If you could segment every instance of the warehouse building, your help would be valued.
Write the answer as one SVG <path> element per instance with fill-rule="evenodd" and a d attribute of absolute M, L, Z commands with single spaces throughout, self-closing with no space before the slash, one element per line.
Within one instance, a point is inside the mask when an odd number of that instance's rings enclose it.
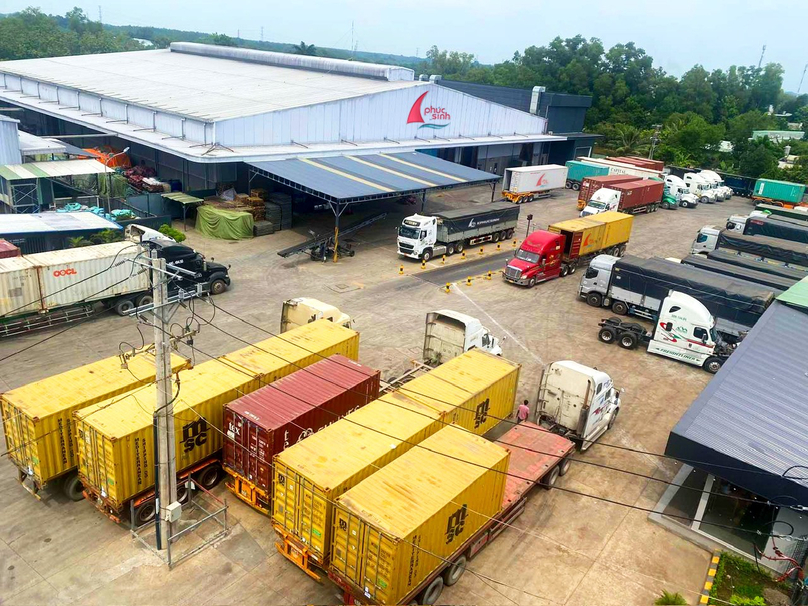
<path fill-rule="evenodd" d="M 770 536 L 776 534 L 808 539 L 808 520 L 801 507 L 808 504 L 808 439 L 804 428 L 808 425 L 808 378 L 805 361 L 808 356 L 808 279 L 804 279 L 777 298 L 671 431 L 665 453 L 683 462 L 682 469 L 657 506 L 660 520 L 674 530 L 688 530 L 684 535 L 711 548 L 718 545 L 758 559 L 762 563 L 781 572 L 791 567 L 789 561 L 778 558 L 774 547 L 803 565 L 808 543 Z"/>

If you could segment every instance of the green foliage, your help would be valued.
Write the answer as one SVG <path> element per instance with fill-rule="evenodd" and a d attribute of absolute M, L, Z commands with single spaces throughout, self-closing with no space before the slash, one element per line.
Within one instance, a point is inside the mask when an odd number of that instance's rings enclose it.
<path fill-rule="evenodd" d="M 164 224 L 159 227 L 159 232 L 172 238 L 178 243 L 183 241 L 186 239 L 186 235 L 182 232 L 174 228 L 167 224 Z"/>
<path fill-rule="evenodd" d="M 106 229 L 89 236 L 90 243 L 95 245 L 123 241 L 123 230 L 118 230 Z"/>
<path fill-rule="evenodd" d="M 687 602 L 683 596 L 679 593 L 671 593 L 667 591 L 663 591 L 662 595 L 653 603 L 656 605 L 687 605 Z"/>
<path fill-rule="evenodd" d="M 80 236 L 77 237 L 73 237 L 69 238 L 67 242 L 69 248 L 73 248 L 90 246 L 95 244 L 90 240 Z"/>
<path fill-rule="evenodd" d="M 739 157 L 739 169 L 742 174 L 750 177 L 757 178 L 765 173 L 769 173 L 777 168 L 778 159 L 782 156 L 782 150 L 769 141 L 767 137 L 761 140 L 751 142 L 748 148 Z"/>
<path fill-rule="evenodd" d="M 307 44 L 301 40 L 300 44 L 293 45 L 294 51 L 295 54 L 313 56 L 319 55 L 317 49 L 314 44 Z"/>
<path fill-rule="evenodd" d="M 733 594 L 730 598 L 730 603 L 737 606 L 766 606 L 766 600 L 761 596 L 755 596 L 750 598 L 737 595 L 738 594 Z"/>

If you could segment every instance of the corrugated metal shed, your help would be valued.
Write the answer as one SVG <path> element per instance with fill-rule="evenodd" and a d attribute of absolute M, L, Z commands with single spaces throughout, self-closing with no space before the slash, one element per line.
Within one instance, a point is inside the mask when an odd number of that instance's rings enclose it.
<path fill-rule="evenodd" d="M 280 182 L 288 182 L 328 200 L 346 202 L 373 197 L 383 197 L 438 188 L 444 188 L 498 181 L 499 176 L 440 159 L 426 154 L 413 152 L 407 153 L 290 160 L 250 163 L 257 172 Z"/>
<path fill-rule="evenodd" d="M 670 433 L 666 450 L 667 454 L 775 502 L 790 504 L 808 503 L 808 469 L 799 466 L 808 465 L 808 398 L 808 281 L 803 281 L 790 289 L 772 304 L 718 373 L 694 402 Z"/>
<path fill-rule="evenodd" d="M 18 133 L 18 121 L 12 118 L 0 114 L 0 164 L 13 164 L 22 162 L 20 148 L 20 143 Z"/>
<path fill-rule="evenodd" d="M 36 214 L 0 214 L 0 237 L 29 234 L 42 234 L 67 231 L 98 231 L 106 229 L 121 230 L 121 226 L 114 222 L 88 211 L 64 213 L 51 212 Z"/>
<path fill-rule="evenodd" d="M 20 152 L 25 155 L 42 154 L 57 154 L 66 152 L 66 145 L 60 142 L 50 139 L 39 137 L 23 131 L 19 131 L 19 142 Z"/>
<path fill-rule="evenodd" d="M 40 178 L 62 177 L 67 176 L 97 174 L 114 172 L 114 170 L 106 167 L 95 159 L 78 159 L 72 160 L 53 161 L 6 165 L 0 165 L 0 177 L 9 181 Z"/>

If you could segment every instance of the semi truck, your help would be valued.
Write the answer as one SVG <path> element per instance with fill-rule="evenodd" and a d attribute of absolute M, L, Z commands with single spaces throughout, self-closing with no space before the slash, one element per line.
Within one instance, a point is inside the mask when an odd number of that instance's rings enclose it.
<path fill-rule="evenodd" d="M 752 198 L 754 201 L 782 207 L 791 208 L 798 206 L 802 203 L 806 188 L 805 184 L 801 184 L 763 178 L 756 180 L 752 194 Z"/>
<path fill-rule="evenodd" d="M 337 498 L 334 508 L 334 531 L 328 575 L 343 591 L 343 604 L 440 604 L 443 589 L 460 581 L 470 561 L 524 512 L 531 492 L 537 485 L 549 490 L 569 468 L 575 444 L 528 421 L 512 428 L 493 444 L 453 426 L 442 429 Z"/>
<path fill-rule="evenodd" d="M 322 319 L 326 319 L 347 328 L 352 328 L 354 323 L 352 318 L 334 306 L 312 298 L 300 297 L 284 301 L 281 314 L 280 332 L 283 333 L 296 327 Z"/>
<path fill-rule="evenodd" d="M 571 189 L 575 191 L 579 191 L 584 180 L 589 177 L 594 177 L 605 176 L 609 174 L 609 167 L 588 163 L 577 160 L 570 160 L 565 163 L 567 170 L 566 188 Z"/>
<path fill-rule="evenodd" d="M 695 254 L 709 252 L 713 250 L 721 250 L 748 258 L 759 260 L 774 264 L 783 265 L 800 270 L 808 271 L 808 245 L 802 243 L 765 236 L 751 236 L 729 230 L 720 230 L 714 227 L 716 242 L 710 246 L 707 240 L 713 237 L 712 233 L 707 233 L 707 228 L 702 228 L 699 233 L 691 248 L 691 252 Z"/>
<path fill-rule="evenodd" d="M 687 185 L 691 193 L 699 197 L 699 203 L 714 203 L 720 201 L 721 199 L 713 188 L 711 183 L 697 173 L 691 172 L 684 175 L 683 180 Z"/>
<path fill-rule="evenodd" d="M 621 258 L 609 255 L 599 255 L 593 259 L 579 286 L 579 296 L 593 307 L 609 306 L 616 315 L 634 315 L 655 321 L 661 309 L 662 302 L 672 289 L 695 297 L 716 317 L 717 329 L 728 342 L 737 341 L 753 326 L 773 300 L 775 295 L 772 289 L 752 283 L 658 258 L 645 259 L 632 256 Z"/>
<path fill-rule="evenodd" d="M 637 323 L 625 322 L 619 318 L 614 317 L 603 320 L 599 325 L 598 339 L 607 344 L 616 342 L 625 349 L 634 349 L 640 344 L 647 345 L 648 352 L 677 360 L 700 367 L 713 375 L 717 372 L 735 348 L 723 341 L 716 330 L 716 321 L 705 306 L 693 297 L 676 291 L 671 291 L 663 300 L 652 331 L 646 331 Z"/>
<path fill-rule="evenodd" d="M 715 191 L 725 200 L 730 199 L 733 193 L 732 189 L 725 184 L 724 181 L 720 175 L 714 171 L 704 169 L 699 172 L 699 175 L 705 178 L 712 186 Z"/>
<path fill-rule="evenodd" d="M 796 282 L 808 277 L 808 271 L 764 261 L 740 255 L 736 253 L 719 249 L 708 253 L 706 258 L 726 264 L 736 265 L 757 271 L 787 278 Z"/>
<path fill-rule="evenodd" d="M 636 181 L 640 178 L 633 175 L 628 175 L 623 174 L 619 175 L 609 175 L 597 177 L 588 177 L 583 180 L 578 196 L 577 205 L 578 210 L 583 210 L 593 195 L 600 189 L 606 187 L 612 187 L 618 184 Z"/>
<path fill-rule="evenodd" d="M 648 179 L 623 183 L 601 188 L 591 197 L 586 206 L 580 213 L 581 218 L 609 211 L 618 211 L 629 214 L 648 213 L 655 212 L 662 203 L 664 194 L 664 182 Z"/>
<path fill-rule="evenodd" d="M 511 260 L 507 263 L 503 276 L 506 281 L 523 286 L 533 287 L 538 283 L 558 277 L 563 277 L 575 272 L 578 266 L 586 263 L 596 255 L 607 251 L 617 256 L 624 254 L 630 237 L 633 217 L 619 212 L 608 211 L 593 217 L 569 220 L 550 225 L 547 230 L 537 230 L 530 234 L 523 242 Z"/>
<path fill-rule="evenodd" d="M 808 207 L 802 206 L 795 207 L 790 209 L 763 203 L 756 204 L 755 210 L 770 215 L 786 217 L 807 222 L 808 222 Z"/>
<path fill-rule="evenodd" d="M 530 202 L 537 198 L 550 196 L 551 191 L 565 187 L 567 176 L 567 167 L 554 164 L 506 168 L 503 178 L 502 189 L 502 197 L 517 204 Z"/>
<path fill-rule="evenodd" d="M 488 329 L 482 325 L 478 319 L 452 310 L 443 309 L 426 314 L 425 334 L 423 350 L 423 361 L 432 366 L 436 366 L 460 355 L 472 349 L 478 349 L 501 357 L 502 351 L 500 339 L 492 335 Z"/>
<path fill-rule="evenodd" d="M 436 255 L 460 253 L 468 246 L 510 239 L 518 222 L 519 209 L 508 202 L 497 202 L 462 209 L 442 211 L 429 216 L 416 214 L 405 218 L 398 230 L 398 254 L 407 257 L 427 261 Z"/>
<path fill-rule="evenodd" d="M 175 292 L 180 287 L 189 290 L 200 290 L 213 294 L 224 292 L 230 284 L 228 268 L 220 264 L 206 261 L 203 255 L 186 246 L 168 241 L 157 241 L 144 245 L 129 241 L 119 242 L 41 253 L 11 258 L 0 259 L 0 289 L 4 294 L 0 299 L 0 336 L 11 336 L 89 317 L 95 312 L 98 302 L 124 316 L 138 306 L 151 303 L 152 299 L 148 268 L 144 266 L 148 260 L 150 247 L 155 247 L 168 264 L 194 272 L 193 276 L 182 273 L 172 280 L 168 291 Z"/>
<path fill-rule="evenodd" d="M 711 259 L 702 255 L 691 255 L 681 260 L 682 264 L 719 274 L 743 280 L 770 288 L 778 295 L 794 285 L 799 280 L 761 271 L 749 267 L 728 263 L 724 263 L 714 258 Z"/>
<path fill-rule="evenodd" d="M 695 254 L 709 252 L 718 248 L 718 242 L 720 234 L 725 231 L 740 235 L 754 237 L 758 236 L 798 243 L 808 244 L 808 223 L 786 217 L 770 216 L 762 216 L 758 214 L 745 217 L 734 216 L 729 218 L 725 230 L 715 226 L 706 226 L 700 229 L 690 251 Z"/>
<path fill-rule="evenodd" d="M 588 449 L 601 435 L 611 428 L 618 415 L 620 408 L 620 395 L 608 374 L 573 361 L 559 361 L 551 363 L 543 372 L 538 392 L 536 412 L 538 423 L 550 431 L 573 441 L 581 451 Z"/>
<path fill-rule="evenodd" d="M 694 208 L 698 206 L 699 202 L 699 197 L 692 193 L 687 183 L 680 177 L 673 175 L 665 175 L 665 184 L 668 195 L 673 196 L 678 202 L 680 207 L 689 208 Z"/>

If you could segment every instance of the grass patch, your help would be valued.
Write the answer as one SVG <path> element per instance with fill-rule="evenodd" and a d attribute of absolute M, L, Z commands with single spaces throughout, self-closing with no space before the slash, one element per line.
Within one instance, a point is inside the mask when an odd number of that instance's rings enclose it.
<path fill-rule="evenodd" d="M 745 606 L 762 605 L 766 603 L 762 597 L 764 589 L 769 588 L 782 592 L 787 595 L 783 584 L 775 581 L 765 568 L 758 569 L 755 564 L 741 557 L 723 551 L 717 568 L 713 586 L 710 593 L 711 599 L 709 603 L 717 605 L 728 602 Z"/>

